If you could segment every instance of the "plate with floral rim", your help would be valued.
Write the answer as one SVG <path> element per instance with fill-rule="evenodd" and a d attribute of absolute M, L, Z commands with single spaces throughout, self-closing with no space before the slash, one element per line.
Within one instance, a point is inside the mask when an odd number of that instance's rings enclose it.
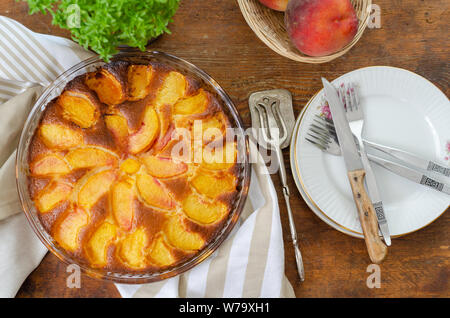
<path fill-rule="evenodd" d="M 447 96 L 428 80 L 412 72 L 399 68 L 384 66 L 375 66 L 356 70 L 343 75 L 332 82 L 336 87 L 343 83 L 355 83 L 365 117 L 365 125 L 362 138 L 382 144 L 402 149 L 441 163 L 450 166 L 450 104 Z M 349 235 L 362 238 L 362 232 L 352 194 L 347 178 L 343 158 L 325 153 L 307 141 L 305 137 L 315 115 L 329 116 L 322 89 L 304 107 L 296 122 L 290 148 L 291 165 L 293 176 L 300 193 L 308 205 L 317 216 L 334 228 Z M 373 168 L 384 204 L 392 238 L 402 236 L 423 228 L 431 223 L 448 210 L 450 203 L 450 196 L 409 181 L 373 163 Z"/>

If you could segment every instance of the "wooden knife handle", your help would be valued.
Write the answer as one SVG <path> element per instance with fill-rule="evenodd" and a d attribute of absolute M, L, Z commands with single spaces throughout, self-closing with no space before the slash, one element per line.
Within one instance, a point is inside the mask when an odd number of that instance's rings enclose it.
<path fill-rule="evenodd" d="M 375 210 L 367 193 L 364 186 L 364 182 L 365 170 L 356 170 L 348 172 L 348 176 L 357 208 L 369 256 L 372 262 L 379 265 L 385 258 L 387 254 L 387 247 L 380 238 L 378 230 L 378 223 Z"/>

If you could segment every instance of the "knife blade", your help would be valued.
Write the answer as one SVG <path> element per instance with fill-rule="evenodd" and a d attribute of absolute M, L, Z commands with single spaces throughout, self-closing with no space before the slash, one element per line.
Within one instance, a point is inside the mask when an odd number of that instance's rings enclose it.
<path fill-rule="evenodd" d="M 442 193 L 450 194 L 450 185 L 438 181 L 431 177 L 419 172 L 402 165 L 383 158 L 378 157 L 371 154 L 367 154 L 369 159 L 374 162 L 384 167 L 394 173 L 398 175 L 406 178 L 412 181 L 429 187 L 437 191 L 444 192 Z"/>
<path fill-rule="evenodd" d="M 435 173 L 448 177 L 450 177 L 450 168 L 441 165 L 433 161 L 424 159 L 418 156 L 408 152 L 398 149 L 378 144 L 370 141 L 364 140 L 364 143 L 368 146 L 388 154 L 412 166 L 420 169 L 425 171 L 429 171 Z"/>
<path fill-rule="evenodd" d="M 387 254 L 387 247 L 380 238 L 378 230 L 378 223 L 375 210 L 364 186 L 364 181 L 365 171 L 346 116 L 344 106 L 338 95 L 334 86 L 324 78 L 322 78 L 324 88 L 325 96 L 328 102 L 331 113 L 347 171 L 347 175 L 349 180 L 364 235 L 365 241 L 370 259 L 373 263 L 378 264 L 382 262 Z"/>

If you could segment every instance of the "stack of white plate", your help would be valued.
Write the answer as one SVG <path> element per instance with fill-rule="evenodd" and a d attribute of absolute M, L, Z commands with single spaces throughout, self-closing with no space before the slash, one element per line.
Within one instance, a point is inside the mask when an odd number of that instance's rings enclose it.
<path fill-rule="evenodd" d="M 355 70 L 340 77 L 332 82 L 337 86 L 342 83 L 355 83 L 365 115 L 365 128 L 363 138 L 381 144 L 398 148 L 441 163 L 450 166 L 450 104 L 448 99 L 439 89 L 426 79 L 409 71 L 393 67 L 378 66 Z M 315 115 L 320 114 L 323 101 L 323 90 L 320 90 L 304 107 L 296 123 L 291 143 L 290 154 L 292 173 L 298 188 L 305 201 L 315 214 L 332 227 L 349 235 L 362 238 L 362 231 L 347 176 L 343 158 L 325 153 L 307 141 L 305 137 Z M 376 165 L 372 164 L 384 205 L 391 235 L 397 237 L 419 230 L 434 221 L 446 211 L 450 204 L 450 196 L 412 182 Z"/>

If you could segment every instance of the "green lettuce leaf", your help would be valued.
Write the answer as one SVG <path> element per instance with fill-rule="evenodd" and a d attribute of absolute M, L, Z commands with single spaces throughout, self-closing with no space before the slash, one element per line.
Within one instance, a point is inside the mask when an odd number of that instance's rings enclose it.
<path fill-rule="evenodd" d="M 180 0 L 22 0 L 27 2 L 29 6 L 29 14 L 40 12 L 44 14 L 48 12 L 53 16 L 52 24 L 71 31 L 72 39 L 88 50 L 89 48 L 98 53 L 104 59 L 108 61 L 112 55 L 118 52 L 117 47 L 121 45 L 126 45 L 144 50 L 149 40 L 155 38 L 164 33 L 170 33 L 168 25 L 178 8 Z"/>

